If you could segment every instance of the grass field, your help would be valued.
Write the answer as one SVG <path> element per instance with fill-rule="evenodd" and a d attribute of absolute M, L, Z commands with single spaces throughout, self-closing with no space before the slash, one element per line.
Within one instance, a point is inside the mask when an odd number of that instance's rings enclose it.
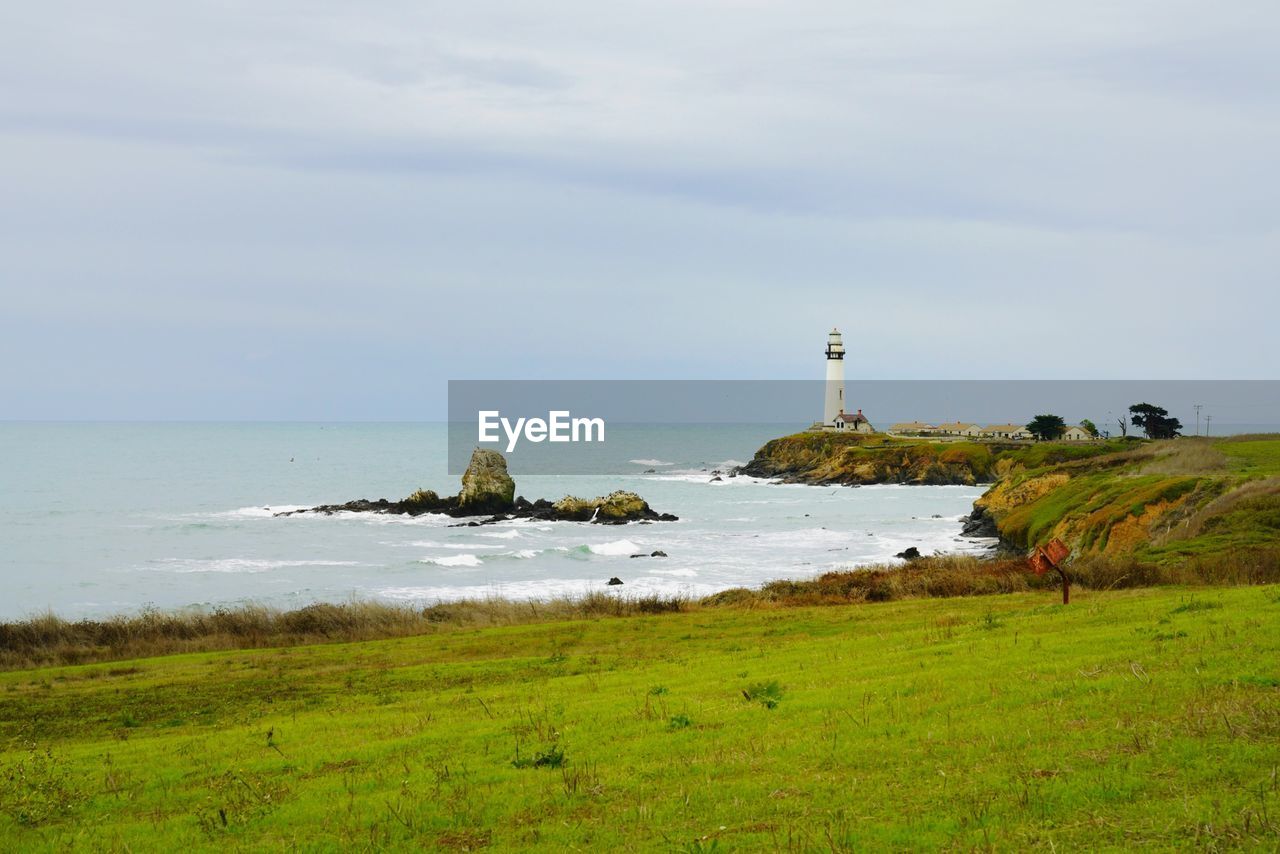
<path fill-rule="evenodd" d="M 1275 849 L 1280 839 L 1280 588 L 1274 586 L 1081 591 L 1070 607 L 1057 606 L 1053 591 L 818 608 L 735 608 L 487 628 L 362 643 L 182 655 L 133 661 L 0 673 L 0 845 L 4 850 L 101 849 L 427 849 L 852 850 L 918 847 L 1075 849 L 1132 846 Z"/>

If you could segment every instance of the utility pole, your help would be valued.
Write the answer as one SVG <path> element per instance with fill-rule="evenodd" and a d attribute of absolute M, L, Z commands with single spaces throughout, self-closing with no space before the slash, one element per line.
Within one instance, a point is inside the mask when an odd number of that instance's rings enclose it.
<path fill-rule="evenodd" d="M 1193 407 L 1195 411 L 1196 415 L 1196 436 L 1200 436 L 1200 414 L 1203 404 L 1194 404 Z"/>
<path fill-rule="evenodd" d="M 1212 414 L 1205 415 L 1206 420 L 1205 437 L 1209 436 L 1212 417 Z"/>

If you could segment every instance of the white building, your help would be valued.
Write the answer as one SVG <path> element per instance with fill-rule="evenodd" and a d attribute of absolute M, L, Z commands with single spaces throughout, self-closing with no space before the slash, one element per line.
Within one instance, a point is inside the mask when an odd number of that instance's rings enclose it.
<path fill-rule="evenodd" d="M 826 350 L 826 379 L 823 418 L 823 426 L 834 426 L 839 416 L 844 410 L 845 405 L 844 394 L 844 361 L 845 351 L 840 332 L 834 328 L 829 335 Z"/>
<path fill-rule="evenodd" d="M 1067 428 L 1059 439 L 1063 441 L 1092 441 L 1095 437 L 1085 429 L 1079 426 L 1071 426 Z"/>
<path fill-rule="evenodd" d="M 1031 434 L 1027 431 L 1024 425 L 1006 424 L 989 425 L 983 429 L 980 435 L 986 438 L 994 438 L 1023 440 L 1032 438 Z"/>
<path fill-rule="evenodd" d="M 952 422 L 937 425 L 935 432 L 941 435 L 975 437 L 980 435 L 983 428 L 979 425 L 975 423 L 961 422 Z"/>
<path fill-rule="evenodd" d="M 926 435 L 937 432 L 937 428 L 934 425 L 918 421 L 902 422 L 893 424 L 889 432 L 894 434 L 905 435 Z"/>
<path fill-rule="evenodd" d="M 839 330 L 834 328 L 829 335 L 825 351 L 826 359 L 826 376 L 823 419 L 815 428 L 825 430 L 836 430 L 844 432 L 871 433 L 875 430 L 859 408 L 854 414 L 846 413 L 846 405 L 844 375 L 844 362 L 845 350 Z"/>

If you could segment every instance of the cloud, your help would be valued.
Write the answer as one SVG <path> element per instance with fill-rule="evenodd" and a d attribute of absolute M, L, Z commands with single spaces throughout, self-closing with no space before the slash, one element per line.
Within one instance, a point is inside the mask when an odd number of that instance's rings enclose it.
<path fill-rule="evenodd" d="M 176 407 L 185 415 L 419 417 L 437 409 L 433 390 L 405 399 L 405 383 L 465 375 L 796 376 L 812 370 L 811 339 L 832 324 L 858 327 L 864 370 L 892 376 L 1263 376 L 1269 368 L 1250 356 L 1278 302 L 1268 289 L 1280 226 L 1272 152 L 1280 145 L 1279 72 L 1271 59 L 1280 13 L 1267 3 L 1089 3 L 1052 7 L 975 2 L 844 3 L 446 4 L 131 3 L 108 7 L 9 4 L 0 15 L 0 138 L 0 294 L 4 299 L 0 417 L 150 415 Z M 283 407 L 239 390 L 248 352 L 261 389 L 290 389 Z M 1151 333 L 1177 343 L 1152 362 Z"/>

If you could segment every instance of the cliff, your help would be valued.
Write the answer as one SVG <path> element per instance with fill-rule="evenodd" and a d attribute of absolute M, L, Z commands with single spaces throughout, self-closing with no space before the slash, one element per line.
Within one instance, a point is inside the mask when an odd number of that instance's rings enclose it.
<path fill-rule="evenodd" d="M 1187 438 L 1157 443 L 1131 439 L 1088 443 L 1008 443 L 948 442 L 828 433 L 802 433 L 769 441 L 739 473 L 796 483 L 821 484 L 993 484 L 977 501 L 964 533 L 997 537 L 1010 549 L 1023 551 L 1057 536 L 1070 546 L 1075 556 L 1129 556 L 1158 563 L 1243 550 L 1280 547 L 1280 434 L 1210 439 Z"/>
<path fill-rule="evenodd" d="M 1077 445 L 1054 443 L 1035 445 L 963 441 L 952 442 L 894 438 L 880 434 L 863 435 L 828 432 L 806 432 L 775 439 L 765 444 L 739 473 L 791 483 L 861 485 L 891 483 L 926 485 L 969 485 L 992 482 L 1018 469 L 1103 454 L 1120 446 L 1115 443 L 1088 443 Z"/>
<path fill-rule="evenodd" d="M 999 480 L 975 503 L 975 516 L 987 520 L 1006 544 L 1024 550 L 1058 536 L 1079 556 L 1127 556 L 1158 563 L 1280 546 L 1280 435 L 1211 440 L 1190 438 L 1148 443 L 1090 458 L 1013 470 Z"/>

